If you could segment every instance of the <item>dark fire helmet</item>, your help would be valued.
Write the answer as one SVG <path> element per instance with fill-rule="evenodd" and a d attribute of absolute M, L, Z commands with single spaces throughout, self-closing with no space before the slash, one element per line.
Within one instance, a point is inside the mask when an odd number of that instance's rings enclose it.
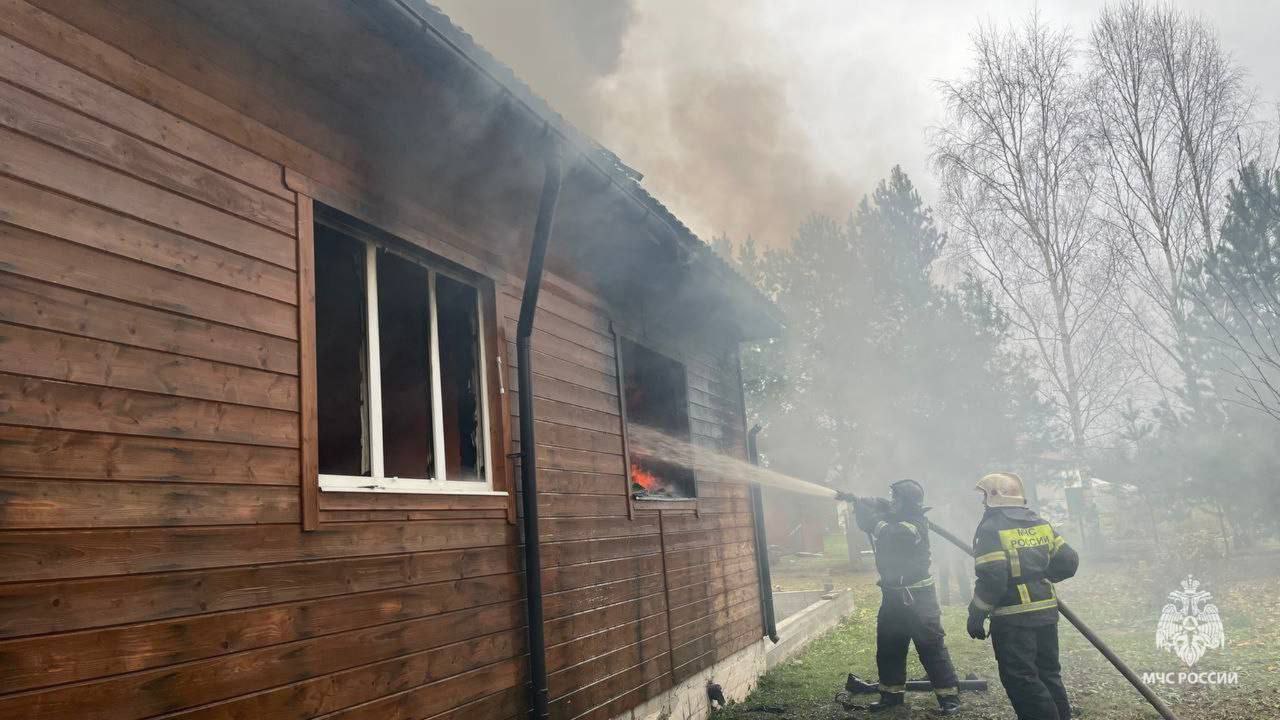
<path fill-rule="evenodd" d="M 891 498 L 898 500 L 905 508 L 917 509 L 923 507 L 925 496 L 924 489 L 919 483 L 911 479 L 904 479 L 890 484 Z"/>

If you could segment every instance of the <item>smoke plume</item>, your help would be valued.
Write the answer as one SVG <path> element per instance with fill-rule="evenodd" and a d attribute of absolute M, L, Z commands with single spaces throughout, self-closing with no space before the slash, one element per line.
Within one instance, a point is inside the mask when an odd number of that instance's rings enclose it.
<path fill-rule="evenodd" d="M 767 246 L 785 245 L 806 215 L 815 211 L 841 216 L 849 210 L 859 191 L 820 155 L 793 103 L 783 71 L 789 51 L 783 35 L 760 12 L 742 12 L 737 5 L 659 0 L 645 3 L 555 0 L 533 3 L 477 3 L 454 0 L 440 4 L 449 15 L 571 121 L 645 175 L 643 184 L 705 240 L 724 233 L 738 242 L 749 235 Z"/>
<path fill-rule="evenodd" d="M 1026 0 L 923 0 L 888 2 L 728 0 L 435 0 L 450 17 L 504 62 L 571 121 L 645 175 L 644 185 L 707 241 L 723 232 L 739 242 L 749 234 L 766 246 L 788 245 L 802 220 L 814 211 L 842 219 L 890 168 L 900 164 L 930 202 L 935 194 L 924 130 L 944 120 L 933 80 L 950 77 L 970 62 L 968 35 L 980 21 L 1023 16 Z M 1207 16 L 1250 69 L 1266 97 L 1275 97 L 1280 86 L 1269 29 L 1278 13 L 1272 0 L 1180 0 L 1178 5 Z M 1105 0 L 1043 0 L 1037 4 L 1045 22 L 1068 24 L 1082 37 Z"/>

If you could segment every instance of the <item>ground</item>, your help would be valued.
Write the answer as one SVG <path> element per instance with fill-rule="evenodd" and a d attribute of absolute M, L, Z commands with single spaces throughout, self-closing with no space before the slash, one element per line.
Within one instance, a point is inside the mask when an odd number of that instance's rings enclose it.
<path fill-rule="evenodd" d="M 1059 586 L 1060 595 L 1137 672 L 1174 672 L 1187 670 L 1175 656 L 1154 647 L 1155 628 L 1168 594 L 1189 571 L 1203 579 L 1221 613 L 1227 644 L 1225 650 L 1209 651 L 1195 666 L 1195 671 L 1239 672 L 1238 686 L 1162 686 L 1155 689 L 1182 720 L 1259 720 L 1280 718 L 1280 562 L 1273 553 L 1230 559 L 1202 559 L 1185 563 L 1169 560 L 1154 563 L 1109 561 L 1084 562 L 1079 576 Z M 781 558 L 775 565 L 775 585 L 789 590 L 820 586 L 825 582 L 853 588 L 858 604 L 854 613 L 828 635 L 814 642 L 802 654 L 770 671 L 746 700 L 717 713 L 719 720 L 763 720 L 770 718 L 854 719 L 869 716 L 863 711 L 846 712 L 832 700 L 849 671 L 874 681 L 874 625 L 880 594 L 870 573 L 849 573 L 842 542 L 833 539 L 824 558 Z M 1155 712 L 1083 637 L 1064 620 L 1060 624 L 1064 674 L 1078 718 L 1116 720 L 1159 718 Z M 986 720 L 1015 720 L 997 676 L 989 642 L 970 640 L 965 631 L 966 609 L 959 605 L 943 609 L 948 645 L 960 675 L 975 673 L 993 683 L 988 693 L 964 693 L 965 717 Z M 935 703 L 929 694 L 911 693 L 908 708 L 888 715 L 890 719 L 932 717 Z M 913 653 L 908 677 L 923 678 L 923 672 Z M 867 694 L 858 701 L 864 704 L 875 698 Z"/>

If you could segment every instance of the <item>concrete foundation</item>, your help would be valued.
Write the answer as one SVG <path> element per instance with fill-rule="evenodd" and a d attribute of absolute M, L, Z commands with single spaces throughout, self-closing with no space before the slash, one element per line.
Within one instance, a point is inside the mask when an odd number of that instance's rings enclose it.
<path fill-rule="evenodd" d="M 779 643 L 775 645 L 765 638 L 715 665 L 702 671 L 666 692 L 619 716 L 613 720 L 704 720 L 710 716 L 711 709 L 706 692 L 708 681 L 720 684 L 728 702 L 742 701 L 749 694 L 766 670 L 801 651 L 809 642 L 833 627 L 854 609 L 851 591 L 843 590 L 823 596 L 778 624 Z"/>
<path fill-rule="evenodd" d="M 854 610 L 853 594 L 849 589 L 846 589 L 823 595 L 806 607 L 778 623 L 779 643 L 768 648 L 766 656 L 766 669 L 771 668 L 802 650 L 808 643 L 836 625 Z"/>
<path fill-rule="evenodd" d="M 781 623 L 788 618 L 796 614 L 822 598 L 826 591 L 820 590 L 801 590 L 799 591 L 774 591 L 773 596 L 774 612 L 776 622 Z"/>

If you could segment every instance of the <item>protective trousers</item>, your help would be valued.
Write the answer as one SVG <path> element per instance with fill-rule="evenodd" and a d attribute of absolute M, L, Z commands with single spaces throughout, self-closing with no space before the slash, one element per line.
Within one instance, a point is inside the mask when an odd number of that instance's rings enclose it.
<path fill-rule="evenodd" d="M 996 620 L 992 622 L 990 634 L 1001 680 L 1018 720 L 1070 720 L 1071 712 L 1066 690 L 1062 680 L 1059 659 L 1057 624 L 1053 623 L 1028 626 L 1020 626 Z"/>
<path fill-rule="evenodd" d="M 877 645 L 876 658 L 881 692 L 905 693 L 907 657 L 910 645 L 913 641 L 918 655 L 938 698 L 953 696 L 958 693 L 957 677 L 945 643 L 935 588 L 931 586 L 912 590 L 889 588 L 882 589 L 882 600 L 877 619 Z"/>

